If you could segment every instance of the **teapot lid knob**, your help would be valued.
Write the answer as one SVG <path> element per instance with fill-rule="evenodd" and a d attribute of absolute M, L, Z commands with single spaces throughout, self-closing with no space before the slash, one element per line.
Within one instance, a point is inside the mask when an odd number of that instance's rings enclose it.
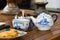
<path fill-rule="evenodd" d="M 17 17 L 19 16 L 15 15 L 15 19 L 19 18 Z"/>
<path fill-rule="evenodd" d="M 42 10 L 42 12 L 45 12 L 45 10 Z"/>

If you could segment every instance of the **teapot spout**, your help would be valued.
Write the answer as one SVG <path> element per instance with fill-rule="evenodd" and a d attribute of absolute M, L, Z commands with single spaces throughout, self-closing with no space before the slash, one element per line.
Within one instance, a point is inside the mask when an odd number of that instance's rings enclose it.
<path fill-rule="evenodd" d="M 35 18 L 32 16 L 30 16 L 30 17 L 34 23 L 36 22 L 36 18 Z"/>

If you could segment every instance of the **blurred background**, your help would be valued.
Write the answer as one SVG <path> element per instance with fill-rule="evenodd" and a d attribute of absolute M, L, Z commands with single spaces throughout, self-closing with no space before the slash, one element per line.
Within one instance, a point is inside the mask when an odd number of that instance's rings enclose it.
<path fill-rule="evenodd" d="M 0 9 L 3 9 L 6 5 L 7 4 L 6 0 L 2 1 L 4 0 L 0 0 Z"/>
<path fill-rule="evenodd" d="M 30 9 L 31 4 L 31 0 L 19 0 L 18 7 L 21 8 L 26 9 Z M 6 6 L 7 2 L 6 0 L 0 0 L 0 9 L 2 9 Z"/>
<path fill-rule="evenodd" d="M 18 7 L 22 9 L 35 9 L 35 5 L 34 4 L 35 0 L 22 0 L 17 0 L 18 2 Z M 46 9 L 50 11 L 55 11 L 60 12 L 60 0 L 44 0 L 48 2 L 47 6 L 46 4 Z M 6 6 L 7 2 L 6 0 L 0 0 L 0 9 L 2 9 Z M 36 0 L 37 1 L 39 2 L 43 0 Z"/>

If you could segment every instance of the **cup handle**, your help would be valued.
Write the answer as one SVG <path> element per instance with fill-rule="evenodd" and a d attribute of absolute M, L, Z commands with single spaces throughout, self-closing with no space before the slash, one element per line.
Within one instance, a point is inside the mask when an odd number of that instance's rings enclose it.
<path fill-rule="evenodd" d="M 57 21 L 58 17 L 56 14 L 55 14 L 50 15 L 53 17 L 56 16 L 56 20 L 55 18 L 54 23 Z"/>
<path fill-rule="evenodd" d="M 34 25 L 33 21 L 32 23 L 31 21 L 29 24 L 33 25 L 28 27 L 28 28 L 32 28 Z"/>

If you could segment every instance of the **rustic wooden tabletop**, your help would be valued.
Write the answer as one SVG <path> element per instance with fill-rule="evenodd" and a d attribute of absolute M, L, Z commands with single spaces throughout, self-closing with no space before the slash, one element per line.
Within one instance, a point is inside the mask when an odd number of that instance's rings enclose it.
<path fill-rule="evenodd" d="M 60 33 L 60 13 L 58 13 L 50 12 L 50 16 L 52 14 L 57 14 L 58 16 L 58 20 L 57 20 L 55 24 L 54 22 L 54 24 L 51 29 L 52 30 L 46 31 L 39 31 L 36 26 L 32 26 L 34 27 L 32 28 L 28 31 L 27 30 L 28 33 L 24 36 L 14 39 L 15 40 L 47 40 L 53 36 Z M 5 15 L 7 14 L 1 14 L 0 12 L 0 21 L 1 21 L 5 22 L 12 27 L 12 21 L 15 15 L 7 15 L 9 14 Z M 25 10 L 25 14 L 28 14 L 34 12 L 30 10 Z"/>

